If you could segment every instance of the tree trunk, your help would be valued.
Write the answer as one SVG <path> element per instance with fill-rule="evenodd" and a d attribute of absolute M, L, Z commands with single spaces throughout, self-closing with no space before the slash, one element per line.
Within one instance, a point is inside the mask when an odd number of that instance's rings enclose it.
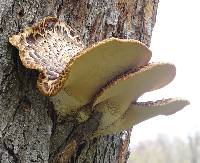
<path fill-rule="evenodd" d="M 126 38 L 134 38 L 144 43 L 149 47 L 152 31 L 155 23 L 158 0 L 79 0 L 36 0 L 32 1 L 24 0 L 1 0 L 0 3 L 0 92 L 0 161 L 3 163 L 11 162 L 15 163 L 44 162 L 51 162 L 55 161 L 56 154 L 60 151 L 64 150 L 65 146 L 69 143 L 70 134 L 77 128 L 77 124 L 67 118 L 64 122 L 58 122 L 53 106 L 48 97 L 43 96 L 36 87 L 36 81 L 38 72 L 23 67 L 19 58 L 18 52 L 8 41 L 8 37 L 21 31 L 26 27 L 30 26 L 41 19 L 46 16 L 54 16 L 64 21 L 79 32 L 86 46 L 109 37 Z M 81 143 L 75 151 L 69 162 L 103 162 L 107 163 L 110 162 L 126 162 L 128 158 L 128 147 L 130 136 L 130 131 L 119 134 L 96 138 L 93 140 Z"/>

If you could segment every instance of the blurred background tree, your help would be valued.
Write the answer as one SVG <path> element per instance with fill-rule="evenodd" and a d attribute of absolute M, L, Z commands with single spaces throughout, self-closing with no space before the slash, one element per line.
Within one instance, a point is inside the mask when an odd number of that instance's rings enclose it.
<path fill-rule="evenodd" d="M 188 136 L 188 139 L 184 140 L 181 139 L 177 137 L 169 138 L 168 136 L 164 135 L 158 135 L 158 137 L 154 140 L 147 140 L 139 143 L 134 149 L 131 153 L 130 158 L 128 163 L 200 163 L 200 132 L 196 132 L 195 134 L 191 135 Z"/>

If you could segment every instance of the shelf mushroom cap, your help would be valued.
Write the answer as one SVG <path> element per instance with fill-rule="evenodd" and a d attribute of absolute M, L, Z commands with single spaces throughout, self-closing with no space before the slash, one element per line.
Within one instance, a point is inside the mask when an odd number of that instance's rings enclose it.
<path fill-rule="evenodd" d="M 122 116 L 128 108 L 131 103 L 137 101 L 137 100 L 140 96 L 146 92 L 152 91 L 160 88 L 166 85 L 172 81 L 174 79 L 175 75 L 175 66 L 171 64 L 167 63 L 153 63 L 139 69 L 135 71 L 131 71 L 119 77 L 115 80 L 111 82 L 104 88 L 98 93 L 94 100 L 93 105 L 93 110 L 96 111 L 102 112 L 103 115 L 100 124 L 99 128 L 104 128 L 112 123 Z"/>
<path fill-rule="evenodd" d="M 118 119 L 108 126 L 100 130 L 96 131 L 96 133 L 92 136 L 95 137 L 99 135 L 107 135 L 117 133 L 119 133 L 134 126 L 135 125 L 139 124 L 139 123 L 159 115 L 163 115 L 167 116 L 173 114 L 182 109 L 187 105 L 189 105 L 189 101 L 179 98 L 169 98 L 171 99 L 167 99 L 159 100 L 154 102 L 150 101 L 146 102 L 136 102 L 132 103 L 123 115 Z"/>
<path fill-rule="evenodd" d="M 73 63 L 70 68 L 70 71 L 63 87 L 57 95 L 52 98 L 57 107 L 60 107 L 63 111 L 71 104 L 69 101 L 72 101 L 74 108 L 83 106 L 89 103 L 100 89 L 106 85 L 110 81 L 118 75 L 122 74 L 131 69 L 136 69 L 141 66 L 148 64 L 151 56 L 151 52 L 144 45 L 137 41 L 133 40 L 124 40 L 113 38 L 107 39 L 96 44 L 80 52 L 78 56 L 75 58 Z M 68 98 L 68 103 L 64 98 L 66 97 Z"/>

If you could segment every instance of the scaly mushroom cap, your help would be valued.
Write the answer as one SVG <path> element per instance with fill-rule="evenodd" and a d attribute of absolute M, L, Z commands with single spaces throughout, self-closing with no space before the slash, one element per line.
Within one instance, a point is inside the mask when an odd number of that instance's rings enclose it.
<path fill-rule="evenodd" d="M 167 116 L 175 113 L 183 108 L 190 103 L 189 102 L 189 101 L 183 99 L 175 98 L 171 98 L 169 99 L 159 100 L 155 102 L 138 102 L 132 103 L 126 111 L 121 117 L 111 124 L 108 127 L 101 130 L 100 130 L 93 135 L 95 137 L 99 135 L 107 135 L 121 132 L 127 129 L 132 127 L 132 126 L 156 116 L 161 115 L 165 115 Z"/>
<path fill-rule="evenodd" d="M 93 103 L 94 111 L 97 111 L 102 112 L 103 115 L 100 124 L 99 129 L 102 129 L 111 124 L 122 116 L 128 108 L 132 101 L 135 102 L 140 96 L 146 92 L 155 90 L 160 88 L 166 85 L 170 82 L 172 81 L 175 76 L 175 66 L 171 64 L 165 63 L 153 63 L 141 68 L 137 71 L 135 71 L 129 72 L 108 84 L 105 88 L 104 87 L 97 96 Z"/>
<path fill-rule="evenodd" d="M 42 21 L 38 23 L 33 27 L 25 29 L 23 33 L 20 33 L 9 38 L 11 44 L 18 48 L 20 58 L 24 66 L 31 69 L 35 69 L 40 72 L 38 80 L 37 85 L 40 91 L 45 95 L 53 95 L 57 93 L 60 89 L 64 83 L 63 83 L 66 78 L 69 68 L 68 68 L 72 61 L 74 56 L 84 47 L 79 37 L 73 29 L 61 22 L 57 18 L 51 17 L 45 17 Z"/>
<path fill-rule="evenodd" d="M 90 102 L 97 92 L 111 80 L 117 76 L 117 75 L 122 74 L 131 69 L 136 69 L 141 66 L 147 65 L 151 57 L 151 53 L 146 46 L 139 42 L 134 40 L 122 40 L 114 38 L 110 38 L 100 42 L 80 52 L 78 56 L 74 60 L 73 64 L 71 65 L 69 74 L 67 79 L 64 84 L 63 88 L 56 96 L 52 97 L 52 100 L 58 109 L 63 111 L 61 112 L 68 112 L 70 107 L 74 110 Z"/>

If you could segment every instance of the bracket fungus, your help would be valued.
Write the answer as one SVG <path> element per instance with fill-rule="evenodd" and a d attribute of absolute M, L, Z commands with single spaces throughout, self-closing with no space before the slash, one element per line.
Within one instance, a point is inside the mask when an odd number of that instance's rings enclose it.
<path fill-rule="evenodd" d="M 166 85 L 174 79 L 175 75 L 175 66 L 168 63 L 149 63 L 151 56 L 151 51 L 141 42 L 134 40 L 125 40 L 114 38 L 107 39 L 85 48 L 83 43 L 77 33 L 70 27 L 56 18 L 52 17 L 47 17 L 34 26 L 26 29 L 21 33 L 11 36 L 9 40 L 11 44 L 18 48 L 20 58 L 24 66 L 31 69 L 35 69 L 39 71 L 39 76 L 37 81 L 37 85 L 41 93 L 49 97 L 53 103 L 58 115 L 62 117 L 69 115 L 74 115 L 79 122 L 84 123 L 94 112 L 100 112 L 102 115 L 99 121 L 99 125 L 97 129 L 91 137 L 102 135 L 111 134 L 125 130 L 145 120 L 158 115 L 169 115 L 174 113 L 183 108 L 190 103 L 186 100 L 176 98 L 143 103 L 137 102 L 137 99 L 144 93 L 158 89 Z"/>

